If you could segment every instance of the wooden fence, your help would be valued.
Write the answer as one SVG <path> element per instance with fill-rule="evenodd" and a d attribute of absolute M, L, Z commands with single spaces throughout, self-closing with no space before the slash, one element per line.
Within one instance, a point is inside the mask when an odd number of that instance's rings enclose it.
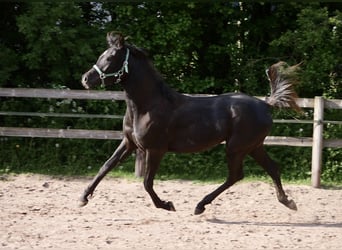
<path fill-rule="evenodd" d="M 342 147 L 342 139 L 323 139 L 323 134 L 324 124 L 328 123 L 333 124 L 342 124 L 342 121 L 328 121 L 324 120 L 324 109 L 342 109 L 342 100 L 338 99 L 330 100 L 320 97 L 315 97 L 314 99 L 306 98 L 297 98 L 298 105 L 303 108 L 314 108 L 314 114 L 313 120 L 296 120 L 274 119 L 275 123 L 313 123 L 313 136 L 311 137 L 268 136 L 264 143 L 268 145 L 301 146 L 299 147 L 312 147 L 312 172 L 311 174 L 312 186 L 316 187 L 320 187 L 320 177 L 322 162 L 322 149 L 325 147 Z M 0 88 L 0 97 L 13 97 L 17 98 L 21 97 L 36 98 L 74 99 L 101 100 L 109 100 L 122 101 L 125 97 L 123 92 L 117 91 L 62 90 L 48 89 Z M 0 127 L 0 136 L 32 137 L 55 138 L 73 138 L 96 139 L 109 139 L 120 140 L 123 136 L 121 131 L 103 130 L 69 129 L 26 128 L 20 127 Z M 91 118 L 122 118 L 122 116 L 114 115 L 108 115 L 72 114 L 23 112 L 9 111 L 0 111 L 0 115 L 17 116 L 61 117 L 69 117 L 80 118 L 84 117 Z M 265 99 L 265 97 L 257 97 L 261 99 Z M 196 95 L 199 96 L 207 96 L 205 95 Z"/>

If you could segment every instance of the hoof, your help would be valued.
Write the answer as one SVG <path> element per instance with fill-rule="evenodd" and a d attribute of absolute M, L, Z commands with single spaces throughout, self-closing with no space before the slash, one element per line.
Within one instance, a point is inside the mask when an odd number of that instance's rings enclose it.
<path fill-rule="evenodd" d="M 168 209 L 166 210 L 172 211 L 176 211 L 176 210 L 172 202 L 170 201 L 168 202 L 167 203 Z"/>
<path fill-rule="evenodd" d="M 88 199 L 86 198 L 80 198 L 79 201 L 79 207 L 83 207 L 87 205 L 88 203 Z"/>
<path fill-rule="evenodd" d="M 297 207 L 295 202 L 293 200 L 290 200 L 284 205 L 287 206 L 289 209 L 297 211 Z"/>
<path fill-rule="evenodd" d="M 196 207 L 194 213 L 196 215 L 202 214 L 205 210 L 205 209 L 204 205 L 203 207 Z"/>

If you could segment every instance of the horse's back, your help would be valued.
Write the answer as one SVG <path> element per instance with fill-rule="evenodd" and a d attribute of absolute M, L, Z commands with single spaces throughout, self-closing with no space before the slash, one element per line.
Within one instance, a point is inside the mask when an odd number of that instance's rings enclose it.
<path fill-rule="evenodd" d="M 203 150 L 235 136 L 239 137 L 243 141 L 249 141 L 262 138 L 268 133 L 272 123 L 272 119 L 270 115 L 268 104 L 261 100 L 244 94 L 236 93 L 228 93 L 217 96 L 209 97 L 186 97 L 178 107 L 172 112 L 167 114 L 170 118 L 168 129 L 169 147 L 171 151 L 185 152 L 186 151 L 191 152 Z"/>

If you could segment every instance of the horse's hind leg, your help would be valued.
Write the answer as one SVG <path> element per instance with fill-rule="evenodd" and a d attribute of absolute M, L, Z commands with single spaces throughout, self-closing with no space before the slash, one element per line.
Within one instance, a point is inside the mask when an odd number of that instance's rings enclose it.
<path fill-rule="evenodd" d="M 278 200 L 283 204 L 289 208 L 295 210 L 297 210 L 296 203 L 292 200 L 288 200 L 281 183 L 280 175 L 280 171 L 278 166 L 277 163 L 272 160 L 268 155 L 263 146 L 264 145 L 262 145 L 257 148 L 253 150 L 250 154 L 266 171 L 271 177 L 275 185 Z"/>
<path fill-rule="evenodd" d="M 92 195 L 96 187 L 99 183 L 105 176 L 108 172 L 118 165 L 118 163 L 122 161 L 130 155 L 134 149 L 134 147 L 129 147 L 130 143 L 126 138 L 122 140 L 122 141 L 113 154 L 104 164 L 99 171 L 92 181 L 84 191 L 80 199 L 80 206 L 85 206 L 88 202 L 88 196 Z"/>
<path fill-rule="evenodd" d="M 225 182 L 215 190 L 211 193 L 204 197 L 196 206 L 194 214 L 198 215 L 199 214 L 203 213 L 205 209 L 205 205 L 209 204 L 219 195 L 235 183 L 243 178 L 243 165 L 242 165 L 244 157 L 245 157 L 246 153 L 245 151 L 230 151 L 228 146 L 226 151 L 228 164 L 228 172 L 229 170 L 228 176 Z"/>

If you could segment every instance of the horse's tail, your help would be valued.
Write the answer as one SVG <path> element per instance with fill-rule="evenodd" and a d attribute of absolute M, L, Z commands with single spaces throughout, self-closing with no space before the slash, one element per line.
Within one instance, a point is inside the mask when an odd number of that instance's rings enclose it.
<path fill-rule="evenodd" d="M 266 98 L 266 101 L 269 105 L 280 108 L 289 107 L 299 112 L 302 110 L 296 103 L 296 99 L 298 97 L 294 89 L 294 85 L 298 82 L 298 74 L 299 64 L 290 67 L 287 63 L 281 61 L 275 64 L 274 64 L 267 69 L 266 73 L 270 82 L 271 93 L 270 96 Z"/>

